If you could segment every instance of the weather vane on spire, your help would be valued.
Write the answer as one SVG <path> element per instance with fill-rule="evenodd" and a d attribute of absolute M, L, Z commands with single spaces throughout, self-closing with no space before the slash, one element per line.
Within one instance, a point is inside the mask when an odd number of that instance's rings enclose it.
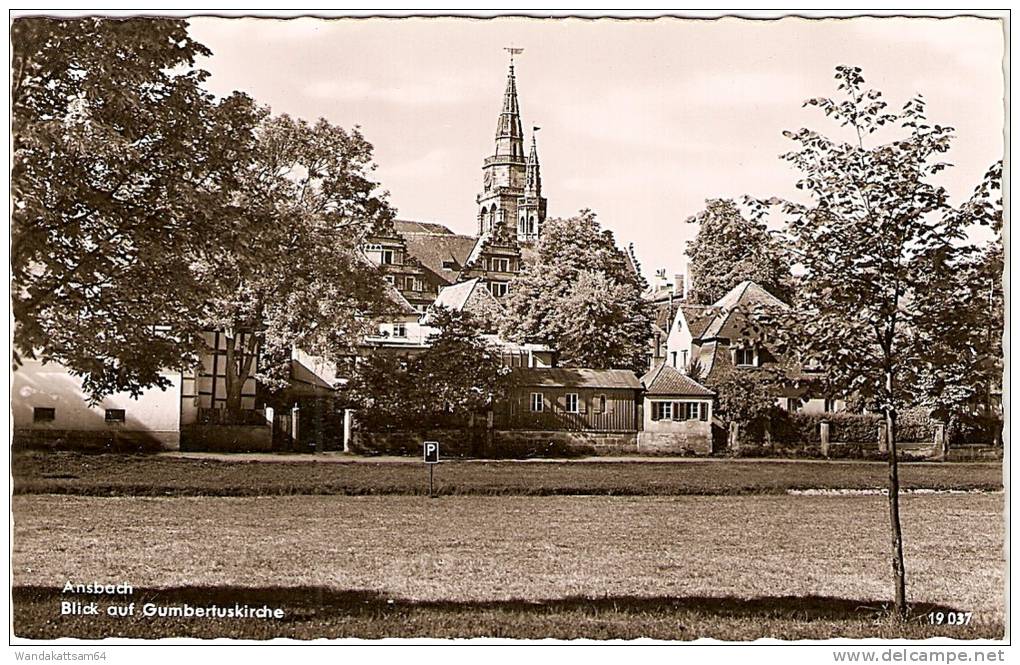
<path fill-rule="evenodd" d="M 514 57 L 516 55 L 518 55 L 524 52 L 524 48 L 517 48 L 512 45 L 509 47 L 504 47 L 504 50 L 510 54 L 510 64 L 513 65 Z"/>

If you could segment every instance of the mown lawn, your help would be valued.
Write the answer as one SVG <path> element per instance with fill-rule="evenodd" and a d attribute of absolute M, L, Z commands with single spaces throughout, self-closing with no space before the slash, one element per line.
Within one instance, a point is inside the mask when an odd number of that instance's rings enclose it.
<path fill-rule="evenodd" d="M 1002 637 L 1004 626 L 1003 494 L 909 495 L 903 501 L 909 595 L 919 615 L 933 607 L 974 612 L 970 627 L 932 626 L 920 615 L 905 626 L 890 621 L 882 611 L 891 590 L 886 502 L 880 496 L 540 497 L 291 496 L 262 498 L 14 496 L 13 598 L 15 634 L 33 638 L 125 636 L 272 637 L 503 637 L 717 639 L 864 637 Z M 59 588 L 67 581 L 131 582 L 136 603 L 243 603 L 284 607 L 283 621 L 59 617 Z"/>
<path fill-rule="evenodd" d="M 428 492 L 425 466 L 417 460 L 378 462 L 251 461 L 185 458 L 162 455 L 84 454 L 69 452 L 16 451 L 11 459 L 15 494 L 64 494 L 115 496 L 415 495 Z M 780 494 L 792 489 L 873 489 L 887 486 L 887 469 L 884 463 L 750 460 L 586 462 L 443 462 L 436 471 L 436 489 L 444 495 L 610 495 L 633 496 Z M 1001 490 L 1003 480 L 1001 463 L 902 463 L 901 481 L 904 489 Z"/>

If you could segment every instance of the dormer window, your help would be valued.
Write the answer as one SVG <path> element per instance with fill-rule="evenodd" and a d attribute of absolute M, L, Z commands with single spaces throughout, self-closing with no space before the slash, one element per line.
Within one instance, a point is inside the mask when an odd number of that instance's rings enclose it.
<path fill-rule="evenodd" d="M 442 263 L 442 268 L 445 270 L 456 270 L 456 265 L 453 260 L 444 260 Z"/>
<path fill-rule="evenodd" d="M 503 257 L 494 257 L 490 259 L 490 270 L 497 272 L 509 272 L 510 263 L 509 258 Z"/>
<path fill-rule="evenodd" d="M 756 349 L 750 348 L 735 349 L 734 364 L 739 367 L 750 367 L 757 366 L 758 356 Z"/>
<path fill-rule="evenodd" d="M 394 263 L 394 253 L 392 249 L 384 249 L 380 251 L 381 263 L 383 265 L 390 265 Z"/>

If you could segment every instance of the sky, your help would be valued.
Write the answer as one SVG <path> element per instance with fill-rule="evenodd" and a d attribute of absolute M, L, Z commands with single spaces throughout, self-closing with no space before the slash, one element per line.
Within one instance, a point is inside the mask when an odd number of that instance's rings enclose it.
<path fill-rule="evenodd" d="M 685 247 L 698 228 L 684 221 L 703 208 L 705 199 L 743 196 L 798 198 L 796 171 L 778 157 L 795 146 L 781 132 L 807 127 L 838 137 L 841 130 L 817 109 L 801 107 L 806 98 L 835 95 L 834 67 L 843 64 L 861 67 L 869 86 L 881 90 L 894 109 L 919 92 L 927 99 L 932 121 L 957 128 L 957 139 L 947 159 L 956 166 L 939 177 L 957 203 L 967 198 L 988 167 L 1003 156 L 1003 35 L 1000 21 L 974 18 L 891 18 L 744 20 L 455 18 L 373 19 L 274 19 L 198 17 L 190 19 L 190 34 L 214 52 L 198 64 L 212 74 L 206 86 L 219 96 L 241 89 L 276 112 L 313 120 L 321 117 L 347 128 L 357 124 L 375 148 L 376 174 L 400 218 L 441 222 L 460 234 L 477 232 L 475 197 L 482 187 L 482 160 L 493 152 L 495 128 L 507 76 L 507 45 L 525 49 L 515 62 L 523 127 L 540 126 L 538 145 L 549 217 L 567 217 L 589 207 L 625 248 L 631 242 L 646 277 L 663 267 L 669 275 L 685 271 Z"/>

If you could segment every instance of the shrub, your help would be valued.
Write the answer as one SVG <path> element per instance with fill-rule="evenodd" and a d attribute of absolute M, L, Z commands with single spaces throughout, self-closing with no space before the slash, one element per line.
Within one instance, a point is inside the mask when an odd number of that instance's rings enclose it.
<path fill-rule="evenodd" d="M 935 424 L 927 409 L 923 407 L 913 407 L 897 413 L 896 434 L 896 442 L 927 442 L 934 440 Z"/>
<path fill-rule="evenodd" d="M 952 445 L 982 444 L 987 445 L 1001 445 L 1003 422 L 1002 417 L 991 415 L 973 415 L 967 414 L 953 419 L 948 432 L 949 440 Z"/>

